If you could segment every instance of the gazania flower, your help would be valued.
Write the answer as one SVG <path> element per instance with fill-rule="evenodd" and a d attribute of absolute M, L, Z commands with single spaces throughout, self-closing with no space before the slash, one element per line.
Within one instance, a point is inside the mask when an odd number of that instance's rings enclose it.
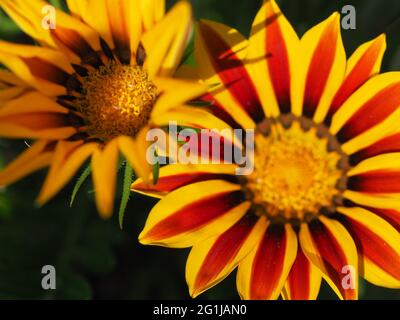
<path fill-rule="evenodd" d="M 235 176 L 235 165 L 172 165 L 162 168 L 157 186 L 147 187 L 140 179 L 133 184 L 133 189 L 163 198 L 151 212 L 140 238 L 141 243 L 179 248 L 192 247 L 187 263 L 186 276 L 191 296 L 195 297 L 222 280 L 237 267 L 237 289 L 242 299 L 277 299 L 281 294 L 284 299 L 316 299 L 323 278 L 341 299 L 356 299 L 358 295 L 358 275 L 376 285 L 400 289 L 400 136 L 399 132 L 400 108 L 400 73 L 394 72 L 378 75 L 385 46 L 384 35 L 362 45 L 347 60 L 341 39 L 339 14 L 335 13 L 299 38 L 274 1 L 266 1 L 255 19 L 249 41 L 245 40 L 237 31 L 218 23 L 204 21 L 199 24 L 196 43 L 197 75 L 207 83 L 216 84 L 205 98 L 214 103 L 213 111 L 234 128 L 253 128 L 255 132 L 254 172 L 247 176 Z"/>
<path fill-rule="evenodd" d="M 59 10 L 53 14 L 47 3 L 40 0 L 0 0 L 0 5 L 17 24 L 40 45 L 25 45 L 0 41 L 0 61 L 12 72 L 0 71 L 0 137 L 31 139 L 35 143 L 0 173 L 0 185 L 7 185 L 41 168 L 51 166 L 37 201 L 41 205 L 47 202 L 67 183 L 90 156 L 96 195 L 96 203 L 101 214 L 106 217 L 110 215 L 113 207 L 117 164 L 120 150 L 138 174 L 146 177 L 151 169 L 146 161 L 146 150 L 145 135 L 148 128 L 167 123 L 169 109 L 184 123 L 189 109 L 182 104 L 206 91 L 205 85 L 171 78 L 181 60 L 191 29 L 191 9 L 186 1 L 178 2 L 165 16 L 164 12 L 165 0 L 123 0 L 113 1 L 67 0 L 71 15 Z"/>

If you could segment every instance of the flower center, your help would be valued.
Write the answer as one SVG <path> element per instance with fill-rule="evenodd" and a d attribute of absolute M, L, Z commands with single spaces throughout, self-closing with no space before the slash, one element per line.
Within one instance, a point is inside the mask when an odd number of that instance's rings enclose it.
<path fill-rule="evenodd" d="M 102 66 L 98 69 L 89 71 L 87 76 L 83 78 L 82 89 L 82 94 L 77 103 L 77 108 L 82 114 L 87 126 L 87 131 L 92 138 L 96 138 L 106 141 L 120 135 L 134 136 L 149 120 L 150 114 L 158 93 L 156 87 L 150 79 L 146 71 L 140 66 L 121 65 L 111 61 L 107 66 Z"/>
<path fill-rule="evenodd" d="M 344 177 L 344 170 L 339 167 L 343 156 L 339 151 L 329 151 L 329 140 L 327 136 L 323 136 L 315 127 L 304 129 L 300 126 L 300 121 L 296 121 L 289 127 L 277 122 L 271 125 L 267 136 L 258 134 L 256 138 L 255 167 L 254 173 L 247 178 L 246 188 L 251 194 L 255 209 L 257 214 L 265 215 L 287 219 L 297 219 L 302 220 L 306 218 L 316 216 L 325 210 L 330 210 L 335 204 L 335 198 L 340 197 L 341 192 L 337 186 Z"/>

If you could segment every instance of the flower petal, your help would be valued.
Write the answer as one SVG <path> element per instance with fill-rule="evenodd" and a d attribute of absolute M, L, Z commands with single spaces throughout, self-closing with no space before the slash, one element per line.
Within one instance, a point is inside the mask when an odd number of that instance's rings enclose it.
<path fill-rule="evenodd" d="M 185 186 L 170 193 L 155 206 L 150 213 L 144 229 L 139 237 L 139 241 L 143 244 L 159 245 L 178 248 L 188 247 L 200 242 L 205 239 L 214 235 L 225 231 L 238 221 L 246 212 L 251 204 L 245 202 L 240 190 L 240 186 L 220 180 L 212 180 L 210 181 L 200 182 Z"/>
<path fill-rule="evenodd" d="M 1 0 L 0 3 L 1 8 L 5 11 L 18 26 L 27 34 L 41 43 L 50 46 L 55 47 L 55 44 L 50 34 L 49 30 L 42 27 L 42 21 L 44 17 L 42 9 L 49 3 L 39 0 L 33 0 L 29 1 L 23 0 Z"/>
<path fill-rule="evenodd" d="M 65 93 L 65 86 L 69 77 L 73 70 L 68 61 L 64 55 L 52 49 L 45 48 L 34 46 L 10 43 L 4 41 L 0 41 L 0 61 L 21 79 L 47 96 L 53 96 L 60 95 Z"/>
<path fill-rule="evenodd" d="M 23 152 L 3 169 L 0 172 L 0 186 L 4 186 L 9 185 L 15 182 L 32 173 L 48 166 L 51 164 L 53 157 L 53 151 L 50 146 L 49 142 L 45 140 L 40 140 L 34 144 Z"/>
<path fill-rule="evenodd" d="M 118 147 L 117 140 L 115 139 L 106 144 L 103 150 L 97 148 L 92 157 L 93 182 L 95 190 L 96 202 L 100 215 L 104 218 L 108 218 L 112 215 L 113 211 L 114 199 L 115 193 L 118 158 Z"/>
<path fill-rule="evenodd" d="M 297 250 L 297 239 L 296 235 L 289 224 L 283 225 L 278 224 L 276 225 L 270 225 L 258 245 L 239 265 L 237 276 L 237 286 L 239 294 L 242 299 L 260 300 L 269 299 L 277 299 L 281 292 L 296 256 Z"/>
<path fill-rule="evenodd" d="M 301 46 L 304 56 L 302 65 L 304 66 L 306 75 L 303 108 L 303 114 L 317 122 L 322 122 L 327 112 L 333 98 L 342 83 L 345 72 L 346 64 L 346 56 L 341 37 L 340 28 L 340 13 L 334 13 L 326 20 L 309 30 L 301 39 Z"/>
<path fill-rule="evenodd" d="M 141 178 L 147 185 L 151 171 L 151 166 L 147 161 L 146 154 L 148 147 L 148 143 L 145 139 L 146 130 L 142 129 L 136 137 L 135 139 L 128 137 L 124 136 L 118 137 L 118 142 L 119 148 L 121 152 L 129 162 L 134 170 L 136 175 Z"/>
<path fill-rule="evenodd" d="M 352 236 L 356 243 L 360 253 L 360 273 L 365 279 L 376 285 L 392 288 L 400 288 L 400 234 L 387 222 L 381 218 L 367 210 L 360 208 L 340 208 L 337 210 L 345 216 L 339 219 Z"/>
<path fill-rule="evenodd" d="M 357 164 L 362 161 L 369 158 L 380 155 L 390 153 L 395 153 L 400 152 L 400 133 L 396 129 L 394 133 L 390 133 L 374 143 L 362 149 L 351 155 L 350 159 L 351 159 L 352 164 Z"/>
<path fill-rule="evenodd" d="M 399 232 L 400 232 L 400 212 L 399 210 L 391 209 L 383 209 L 379 208 L 365 207 L 365 209 L 372 212 L 380 217 L 390 224 Z"/>
<path fill-rule="evenodd" d="M 400 72 L 390 72 L 373 77 L 369 80 L 347 100 L 337 112 L 332 119 L 331 132 L 337 135 L 338 140 L 343 144 L 343 149 L 347 154 L 351 154 L 374 143 L 384 137 L 393 130 L 399 121 L 400 113 L 399 109 L 400 103 Z"/>
<path fill-rule="evenodd" d="M 299 237 L 301 246 L 304 253 L 311 263 L 321 271 L 323 277 L 341 299 L 357 299 L 358 295 L 358 267 L 357 250 L 353 240 L 350 235 L 342 225 L 338 222 L 321 216 L 319 220 L 315 220 L 308 224 L 302 223 Z M 346 267 L 350 267 L 355 273 L 347 274 Z"/>
<path fill-rule="evenodd" d="M 72 14 L 83 21 L 97 31 L 106 42 L 112 47 L 114 47 L 114 45 L 111 34 L 110 25 L 111 25 L 108 18 L 108 14 L 105 0 L 67 0 L 68 7 Z M 119 19 L 114 23 L 118 23 Z"/>
<path fill-rule="evenodd" d="M 202 181 L 210 180 L 231 179 L 235 174 L 236 165 L 227 164 L 199 165 L 172 164 L 160 168 L 158 182 L 154 185 L 151 183 L 153 179 L 151 179 L 147 185 L 142 178 L 137 179 L 131 186 L 131 190 L 150 196 L 161 198 L 170 192 L 186 185 Z"/>
<path fill-rule="evenodd" d="M 321 275 L 318 269 L 311 263 L 309 261 L 304 254 L 300 246 L 298 248 L 296 259 L 290 271 L 285 287 L 283 291 L 283 297 L 288 300 L 316 300 L 320 289 L 321 279 Z"/>
<path fill-rule="evenodd" d="M 256 245 L 261 239 L 267 227 L 267 223 L 266 219 L 257 217 L 251 213 L 242 218 L 228 230 L 221 234 L 195 245 L 192 249 L 188 258 L 186 269 L 186 278 L 189 288 L 190 294 L 193 298 L 215 285 L 221 281 L 232 272 L 240 262 Z"/>
<path fill-rule="evenodd" d="M 383 56 L 386 46 L 385 36 L 384 34 L 360 46 L 349 59 L 347 63 L 345 78 L 334 98 L 329 109 L 325 122 L 329 126 L 334 114 L 352 94 L 354 92 L 373 76 L 379 73 Z"/>
<path fill-rule="evenodd" d="M 11 101 L 10 101 L 3 105 L 0 109 L 0 122 L 2 117 L 14 115 L 18 115 L 30 113 L 53 113 L 66 114 L 70 111 L 56 103 L 54 100 L 36 91 L 30 91 Z"/>
<path fill-rule="evenodd" d="M 189 37 L 189 33 L 191 30 L 191 7 L 187 1 L 180 1 L 152 28 L 143 35 L 142 42 L 146 50 L 147 56 L 145 67 L 151 77 L 157 75 L 170 75 L 174 73 L 182 56 Z"/>
<path fill-rule="evenodd" d="M 171 78 L 159 77 L 155 77 L 153 80 L 158 89 L 161 93 L 152 111 L 152 115 L 159 115 L 164 112 L 168 111 L 168 109 L 172 107 L 176 107 L 186 103 L 191 100 L 196 98 L 202 95 L 207 92 L 207 86 L 198 82 L 175 79 Z"/>
<path fill-rule="evenodd" d="M 165 13 L 165 0 L 147 0 L 143 1 L 140 1 L 141 7 L 143 27 L 145 31 L 150 29 L 158 22 L 162 19 Z"/>
<path fill-rule="evenodd" d="M 227 26 L 215 22 L 202 20 L 199 24 L 197 32 L 195 47 L 196 60 L 199 67 L 197 71 L 200 78 L 213 87 L 210 92 L 216 101 L 232 114 L 233 118 L 244 127 L 249 128 L 254 127 L 254 122 L 260 122 L 264 117 L 264 113 L 256 89 L 244 60 L 246 54 L 247 40 L 236 30 L 232 29 Z"/>
<path fill-rule="evenodd" d="M 296 33 L 274 0 L 270 1 L 265 1 L 254 20 L 249 42 L 248 55 L 246 59 L 250 66 L 254 71 L 253 79 L 264 108 L 265 113 L 270 116 L 278 116 L 280 112 L 285 113 L 293 111 L 296 115 L 300 115 L 301 110 L 302 94 L 298 83 L 299 71 L 297 59 L 300 48 L 300 42 Z"/>
<path fill-rule="evenodd" d="M 349 179 L 348 184 L 348 189 L 354 191 L 363 192 L 367 194 L 380 194 L 390 196 L 391 193 L 394 198 L 397 198 L 400 193 L 400 153 L 388 153 L 364 160 L 348 172 Z"/>
<path fill-rule="evenodd" d="M 82 145 L 82 142 L 71 142 L 59 141 L 55 150 L 52 164 L 41 191 L 36 202 L 40 205 L 43 205 L 56 195 L 71 179 L 86 160 L 97 148 L 97 143 L 90 143 Z"/>

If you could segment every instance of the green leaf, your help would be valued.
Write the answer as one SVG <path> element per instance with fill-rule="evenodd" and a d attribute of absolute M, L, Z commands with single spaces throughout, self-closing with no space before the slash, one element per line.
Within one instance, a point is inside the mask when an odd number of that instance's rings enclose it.
<path fill-rule="evenodd" d="M 73 204 L 77 194 L 83 184 L 91 173 L 91 169 L 90 165 L 88 165 L 83 172 L 77 181 L 77 183 L 75 184 L 71 197 L 70 206 L 71 208 Z"/>
<path fill-rule="evenodd" d="M 158 161 L 153 165 L 153 185 L 156 185 L 158 181 L 159 177 L 159 175 L 160 165 Z M 158 157 L 158 156 L 156 149 L 154 153 L 156 158 Z"/>
<path fill-rule="evenodd" d="M 128 202 L 130 197 L 130 187 L 133 181 L 133 170 L 129 162 L 127 161 L 126 160 L 124 176 L 123 188 L 120 206 L 119 211 L 119 221 L 120 227 L 122 230 L 123 226 L 123 222 L 124 216 Z"/>
<path fill-rule="evenodd" d="M 199 100 L 195 101 L 190 101 L 188 104 L 188 105 L 196 107 L 208 107 L 213 105 L 213 102 L 209 101 L 204 101 Z"/>
<path fill-rule="evenodd" d="M 65 11 L 69 11 L 67 10 L 68 8 L 66 4 L 65 1 L 59 0 L 49 0 L 50 4 L 57 8 L 62 10 Z"/>

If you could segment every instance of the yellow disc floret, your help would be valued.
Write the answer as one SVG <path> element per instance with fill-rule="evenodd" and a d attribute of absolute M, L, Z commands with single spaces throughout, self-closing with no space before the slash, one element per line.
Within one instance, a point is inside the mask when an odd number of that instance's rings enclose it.
<path fill-rule="evenodd" d="M 275 124 L 271 129 L 271 133 L 267 137 L 260 135 L 256 138 L 255 170 L 248 180 L 247 187 L 253 195 L 253 202 L 257 205 L 259 213 L 274 216 L 279 215 L 287 219 L 295 218 L 303 219 L 306 214 L 317 214 L 321 208 L 331 206 L 333 197 L 338 194 L 336 185 L 342 175 L 342 171 L 336 167 L 341 156 L 335 152 L 329 152 L 327 148 L 327 140 L 318 137 L 315 129 L 305 132 L 297 122 L 291 128 L 285 129 L 279 124 Z"/>
<path fill-rule="evenodd" d="M 87 126 L 87 131 L 91 137 L 107 141 L 119 135 L 133 136 L 148 122 L 152 108 L 157 97 L 157 89 L 150 79 L 147 73 L 142 67 L 138 66 L 121 65 L 114 62 L 109 63 L 111 64 L 89 72 L 87 76 L 83 79 L 82 88 L 82 95 L 78 100 L 77 107 L 82 114 Z"/>

